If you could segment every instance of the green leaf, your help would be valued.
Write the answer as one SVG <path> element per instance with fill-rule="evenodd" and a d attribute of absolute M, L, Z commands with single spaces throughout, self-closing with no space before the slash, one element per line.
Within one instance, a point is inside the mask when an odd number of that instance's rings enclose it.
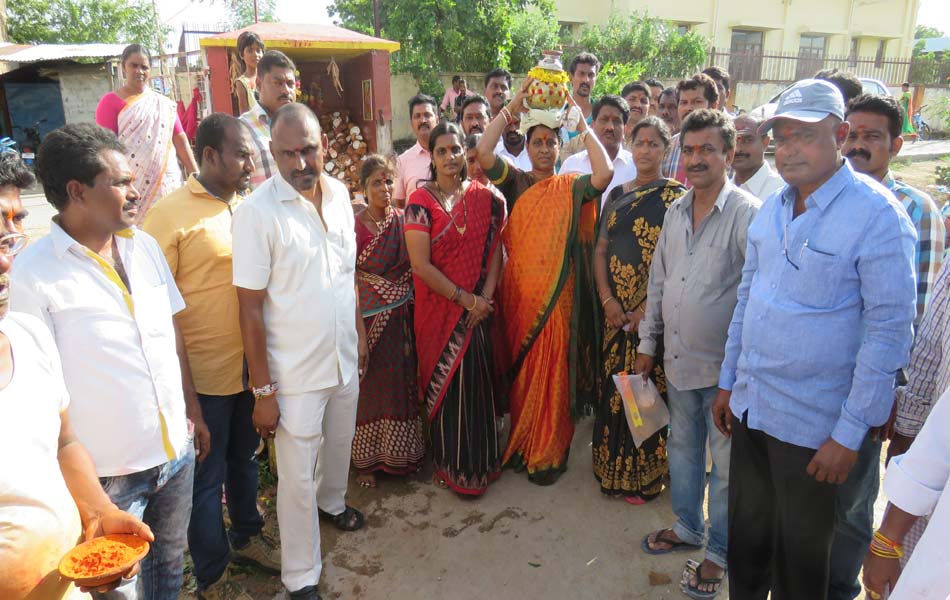
<path fill-rule="evenodd" d="M 116 0 L 7 0 L 8 31 L 10 40 L 16 43 L 32 44 L 45 43 L 139 43 L 153 50 L 157 50 L 169 31 L 168 27 L 162 25 L 151 2 L 147 0 L 132 0 L 127 2 Z"/>

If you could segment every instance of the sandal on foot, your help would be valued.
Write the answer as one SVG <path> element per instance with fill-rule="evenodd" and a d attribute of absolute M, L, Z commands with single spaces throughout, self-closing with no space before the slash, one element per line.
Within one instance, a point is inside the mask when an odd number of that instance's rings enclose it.
<path fill-rule="evenodd" d="M 709 600 L 715 598 L 721 589 L 725 573 L 719 577 L 706 577 L 701 574 L 701 563 L 691 559 L 688 559 L 683 572 L 681 583 L 681 590 L 689 597 L 695 600 Z M 700 587 L 710 585 L 714 587 L 711 591 L 703 591 Z M 695 576 L 697 583 L 694 587 L 691 583 L 692 576 Z"/>
<path fill-rule="evenodd" d="M 322 510 L 318 509 L 319 515 L 324 518 L 330 519 L 339 530 L 349 532 L 361 529 L 364 523 L 364 516 L 359 510 L 347 505 L 344 511 L 337 515 L 332 515 Z"/>
<path fill-rule="evenodd" d="M 688 552 L 702 549 L 701 545 L 689 544 L 681 541 L 677 541 L 665 535 L 667 533 L 673 534 L 672 529 L 668 528 L 655 532 L 655 536 L 653 542 L 654 544 L 659 543 L 669 545 L 671 548 L 663 549 L 655 549 L 650 547 L 650 538 L 653 533 L 649 534 L 642 539 L 641 548 L 645 553 L 652 555 L 662 555 L 677 552 Z"/>

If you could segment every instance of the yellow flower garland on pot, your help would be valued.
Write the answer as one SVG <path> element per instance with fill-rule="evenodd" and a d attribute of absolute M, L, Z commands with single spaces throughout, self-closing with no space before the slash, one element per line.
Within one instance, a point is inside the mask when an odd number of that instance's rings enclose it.
<path fill-rule="evenodd" d="M 549 84 L 556 85 L 561 85 L 569 83 L 569 75 L 564 71 L 554 71 L 536 66 L 530 70 L 527 75 L 535 80 Z"/>

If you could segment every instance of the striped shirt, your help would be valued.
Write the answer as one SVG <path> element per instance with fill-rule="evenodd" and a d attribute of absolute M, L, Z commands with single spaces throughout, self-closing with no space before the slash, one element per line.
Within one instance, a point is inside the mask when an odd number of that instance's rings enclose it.
<path fill-rule="evenodd" d="M 255 169 L 251 177 L 250 187 L 253 191 L 276 172 L 273 157 L 270 150 L 271 134 L 270 130 L 271 119 L 261 105 L 257 104 L 251 109 L 240 116 L 240 120 L 249 130 L 256 152 L 254 157 Z"/>
<path fill-rule="evenodd" d="M 661 165 L 661 172 L 664 177 L 675 180 L 681 183 L 688 189 L 692 188 L 692 185 L 688 183 L 686 176 L 685 165 L 682 159 L 680 140 L 680 134 L 676 134 L 672 138 Z"/>
<path fill-rule="evenodd" d="M 896 389 L 898 409 L 895 427 L 898 433 L 911 437 L 917 436 L 934 403 L 950 385 L 950 260 L 941 267 L 932 289 L 932 297 L 919 326 L 907 374 L 907 385 Z"/>
<path fill-rule="evenodd" d="M 897 199 L 901 202 L 917 231 L 918 239 L 915 250 L 915 260 L 917 275 L 917 299 L 915 324 L 919 324 L 931 295 L 931 289 L 942 266 L 946 237 L 945 226 L 941 212 L 932 198 L 928 194 L 895 179 L 889 171 L 882 181 L 883 185 L 892 191 Z"/>

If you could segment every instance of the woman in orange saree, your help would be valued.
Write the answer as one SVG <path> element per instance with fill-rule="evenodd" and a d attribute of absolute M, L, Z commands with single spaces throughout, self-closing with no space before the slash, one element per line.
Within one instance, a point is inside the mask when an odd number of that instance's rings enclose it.
<path fill-rule="evenodd" d="M 532 79 L 528 79 L 508 106 L 490 123 L 478 145 L 479 161 L 492 181 L 505 194 L 510 217 L 501 237 L 508 256 L 498 293 L 509 362 L 511 432 L 502 461 L 504 465 L 528 472 L 529 480 L 540 485 L 553 484 L 565 469 L 574 429 L 572 416 L 594 399 L 593 378 L 584 381 L 580 373 L 594 374 L 596 344 L 592 338 L 598 331 L 596 296 L 593 288 L 591 252 L 599 202 L 593 202 L 610 183 L 613 173 L 611 162 L 597 138 L 587 132 L 586 122 L 578 125 L 592 166 L 592 175 L 554 175 L 560 147 L 558 118 L 542 111 L 526 111 L 524 100 Z M 502 132 L 520 120 L 533 170 L 525 173 L 492 153 Z"/>

